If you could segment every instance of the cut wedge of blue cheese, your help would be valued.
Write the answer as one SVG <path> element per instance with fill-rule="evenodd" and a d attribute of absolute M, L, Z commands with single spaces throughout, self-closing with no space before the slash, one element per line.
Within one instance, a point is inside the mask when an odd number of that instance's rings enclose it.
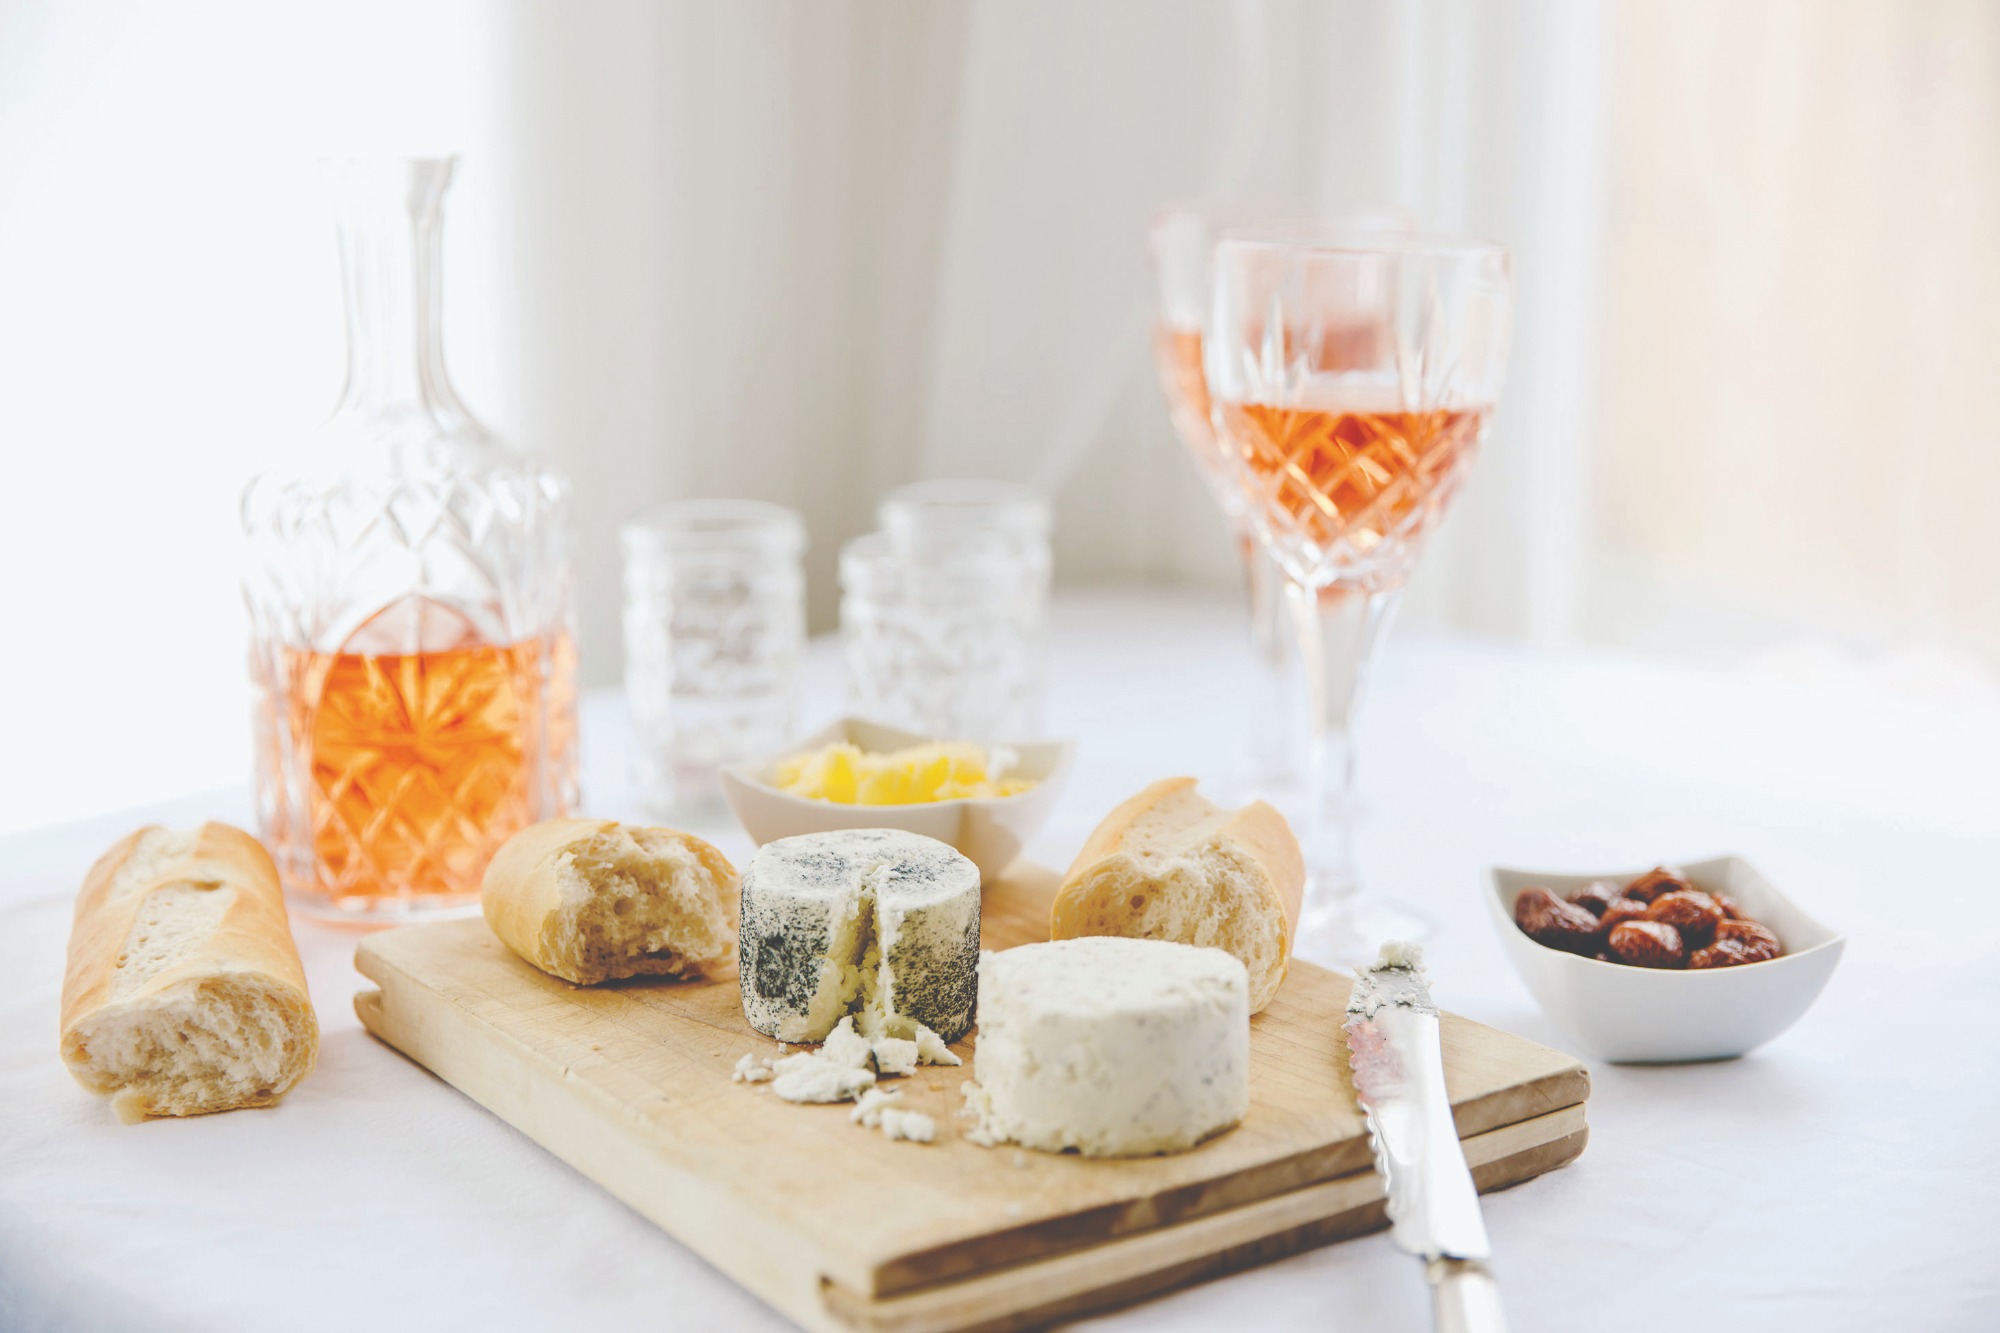
<path fill-rule="evenodd" d="M 983 956 L 979 987 L 980 1035 L 965 1102 L 978 1123 L 966 1137 L 989 1146 L 1003 1141 L 1052 1152 L 1072 1150 L 1093 1158 L 1179 1152 L 1241 1121 L 1249 1106 L 1249 978 L 1243 963 L 1223 950 L 1145 939 L 1089 937 L 1019 947 Z"/>
<path fill-rule="evenodd" d="M 941 841 L 897 830 L 873 829 L 810 834 L 769 842 L 754 855 L 741 878 L 740 982 L 744 1016 L 758 1032 L 789 1042 L 821 1042 L 850 1014 L 858 1035 L 872 1042 L 887 1038 L 929 1045 L 922 1035 L 927 1028 L 940 1048 L 971 1029 L 978 995 L 980 901 L 978 870 L 969 860 Z"/>

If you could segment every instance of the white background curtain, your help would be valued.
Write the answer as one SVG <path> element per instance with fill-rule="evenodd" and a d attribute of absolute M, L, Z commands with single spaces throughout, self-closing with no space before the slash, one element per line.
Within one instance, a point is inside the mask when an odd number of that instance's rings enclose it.
<path fill-rule="evenodd" d="M 1558 392 L 1523 391 L 1509 407 L 1451 553 L 1435 559 L 1412 609 L 1497 631 L 1561 632 L 1566 601 L 1551 567 L 1572 564 L 1573 510 L 1548 475 L 1568 472 L 1590 266 L 1551 262 L 1563 247 L 1591 243 L 1599 27 L 1595 8 L 1353 3 L 1061 3 L 658 4 L 628 0 L 583 7 L 506 8 L 477 77 L 496 114 L 479 118 L 467 161 L 490 163 L 498 214 L 512 223 L 479 285 L 505 294 L 494 324 L 518 399 L 505 408 L 520 437 L 555 452 L 579 483 L 591 531 L 645 500 L 675 494 L 750 494 L 800 506 L 811 526 L 815 622 L 832 623 L 836 545 L 865 528 L 882 489 L 922 475 L 1001 475 L 1051 486 L 1058 498 L 1060 576 L 1233 579 L 1233 550 L 1167 432 L 1146 353 L 1149 282 L 1143 236 L 1153 212 L 1175 199 L 1231 194 L 1291 212 L 1391 201 L 1415 207 L 1436 226 L 1503 235 L 1518 248 L 1523 281 L 1520 381 Z M 586 605 L 586 644 L 601 673 L 615 658 L 609 604 Z M 613 544 L 599 535 L 586 550 L 592 586 L 615 581 Z M 1529 512 L 1537 542 L 1501 541 Z"/>
<path fill-rule="evenodd" d="M 330 406 L 342 370 L 331 227 L 310 166 L 321 151 L 463 151 L 447 225 L 447 349 L 463 395 L 506 437 L 555 459 L 576 482 L 585 672 L 600 683 L 618 674 L 616 524 L 649 502 L 684 495 L 757 495 L 806 513 L 815 624 L 833 623 L 833 556 L 891 484 L 932 475 L 1018 476 L 1055 489 L 1059 580 L 1233 584 L 1236 558 L 1167 425 L 1146 352 L 1146 222 L 1166 202 L 1222 194 L 1289 212 L 1400 202 L 1434 227 L 1502 238 L 1518 256 L 1517 357 L 1486 456 L 1413 586 L 1406 622 L 1557 643 L 1583 636 L 1662 649 L 1766 643 L 1809 591 L 1827 610 L 1804 628 L 1846 648 L 1928 636 L 1963 686 L 1966 647 L 2000 661 L 1989 390 L 2000 287 L 1994 267 L 1996 23 L 1983 5 L 1413 0 L 623 0 L 279 6 L 211 0 L 16 1 L 0 18 L 0 576 L 14 763 L 0 767 L 0 829 L 242 778 L 248 761 L 234 501 L 244 479 Z M 1852 533 L 1884 512 L 1863 477 L 1910 402 L 1925 404 L 1892 473 L 1901 575 L 1884 580 Z M 1844 406 L 1872 372 L 1863 415 Z M 1844 482 L 1814 467 L 1833 447 Z"/>

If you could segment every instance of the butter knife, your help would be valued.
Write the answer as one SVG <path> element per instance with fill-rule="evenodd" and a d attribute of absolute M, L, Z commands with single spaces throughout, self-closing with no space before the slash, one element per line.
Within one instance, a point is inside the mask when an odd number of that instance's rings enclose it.
<path fill-rule="evenodd" d="M 1393 942 L 1383 946 L 1378 962 L 1357 972 L 1344 1024 L 1357 1099 L 1365 1114 L 1378 1169 L 1385 1181 L 1394 1243 L 1426 1261 L 1425 1274 L 1432 1289 L 1435 1326 L 1441 1333 L 1505 1333 L 1506 1326 L 1496 1284 L 1488 1267 L 1490 1248 L 1474 1183 L 1455 1129 L 1445 1085 L 1437 1011 L 1431 1000 L 1418 946 Z"/>

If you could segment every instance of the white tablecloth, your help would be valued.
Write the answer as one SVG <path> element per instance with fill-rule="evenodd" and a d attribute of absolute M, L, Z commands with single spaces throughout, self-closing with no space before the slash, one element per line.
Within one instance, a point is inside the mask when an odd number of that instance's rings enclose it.
<path fill-rule="evenodd" d="M 1410 638 L 1389 647 L 1363 723 L 1366 876 L 1442 921 L 1430 955 L 1441 1002 L 1483 1022 L 1564 1047 L 1508 968 L 1477 895 L 1488 863 L 1586 869 L 1741 851 L 1851 943 L 1818 1007 L 1776 1043 L 1741 1061 L 1676 1068 L 1593 1067 L 1592 1141 L 1579 1163 L 1486 1201 L 1516 1329 L 1999 1329 L 2000 1079 L 1992 1030 L 2000 988 L 2000 718 L 1586 654 Z M 780 1329 L 784 1322 L 691 1254 L 472 1102 L 361 1032 L 351 1012 L 353 933 L 302 922 L 297 929 L 325 1033 L 319 1069 L 278 1110 L 125 1126 L 71 1081 L 55 1054 L 57 999 L 72 891 L 94 855 L 137 822 L 248 818 L 246 792 L 234 789 L 0 841 L 0 1329 L 120 1330 L 701 1328 Z M 1107 807 L 1155 776 L 1225 771 L 1239 714 L 1239 624 L 1228 602 L 1156 592 L 1066 598 L 1058 613 L 1050 724 L 1083 742 L 1071 794 L 1032 854 L 1060 865 Z M 1421 1328 L 1429 1318 L 1415 1263 L 1374 1235 L 1087 1321 L 1102 1328 Z M 589 808 L 627 815 L 619 702 L 600 694 L 586 708 Z M 835 711 L 834 658 L 818 645 L 806 723 Z"/>

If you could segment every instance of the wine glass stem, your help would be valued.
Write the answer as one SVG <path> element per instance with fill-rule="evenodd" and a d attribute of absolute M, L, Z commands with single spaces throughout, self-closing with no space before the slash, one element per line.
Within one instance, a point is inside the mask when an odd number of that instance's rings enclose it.
<path fill-rule="evenodd" d="M 1305 915 L 1311 916 L 1350 901 L 1359 889 L 1354 854 L 1354 792 L 1356 757 L 1353 723 L 1367 670 L 1401 600 L 1401 588 L 1381 590 L 1338 584 L 1315 590 L 1288 580 L 1284 594 L 1299 641 L 1310 703 L 1310 802 L 1303 846 L 1308 873 Z"/>
<path fill-rule="evenodd" d="M 1256 539 L 1246 531 L 1239 536 L 1249 610 L 1249 644 L 1257 680 L 1251 691 L 1241 772 L 1256 795 L 1269 795 L 1289 787 L 1298 781 L 1296 694 L 1290 618 L 1286 603 L 1284 574 Z"/>

